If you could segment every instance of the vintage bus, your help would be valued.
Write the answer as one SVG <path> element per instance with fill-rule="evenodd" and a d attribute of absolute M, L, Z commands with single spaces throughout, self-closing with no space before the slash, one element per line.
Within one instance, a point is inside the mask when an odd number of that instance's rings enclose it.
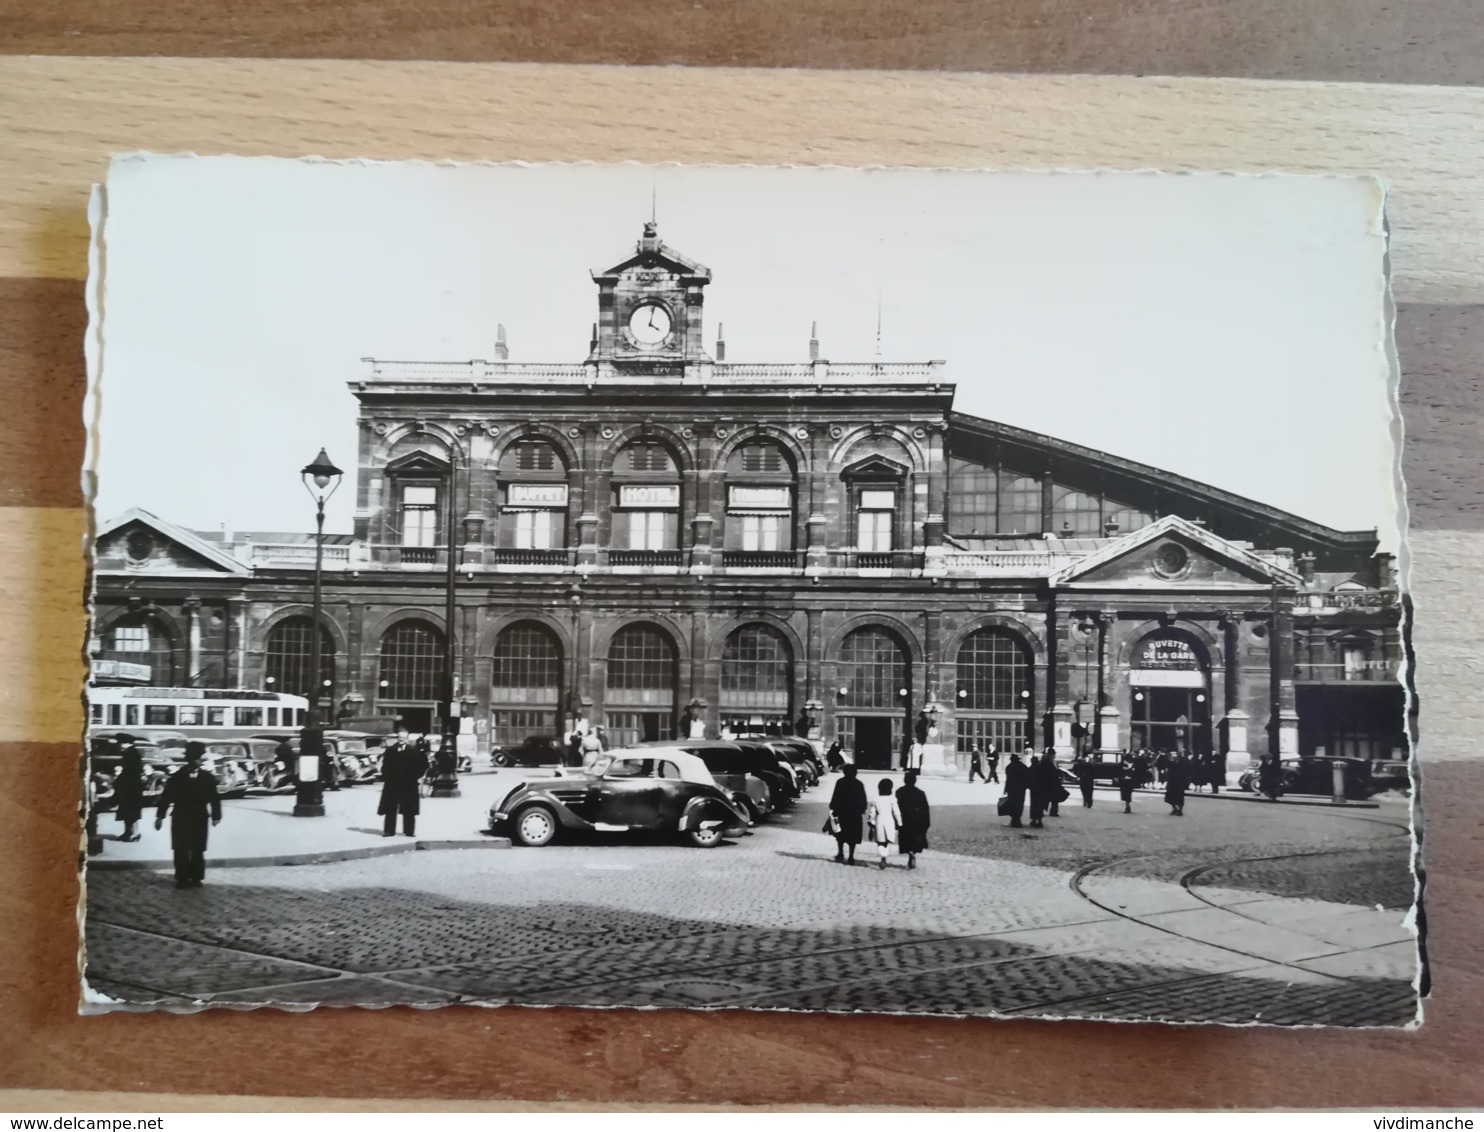
<path fill-rule="evenodd" d="M 89 724 L 92 731 L 166 730 L 202 740 L 295 733 L 304 723 L 308 704 L 305 697 L 276 692 L 238 689 L 131 686 L 127 687 L 92 687 L 88 688 Z"/>

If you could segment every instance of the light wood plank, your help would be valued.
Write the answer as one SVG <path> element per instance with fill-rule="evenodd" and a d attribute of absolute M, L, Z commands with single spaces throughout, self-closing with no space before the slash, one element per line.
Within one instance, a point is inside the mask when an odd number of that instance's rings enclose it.
<path fill-rule="evenodd" d="M 135 149 L 472 161 L 497 159 L 875 164 L 938 167 L 1074 167 L 1263 170 L 1379 174 L 1391 184 L 1396 295 L 1401 301 L 1450 302 L 1484 301 L 1484 89 L 1106 77 L 995 76 L 968 74 L 625 68 L 548 65 L 11 57 L 0 63 L 0 276 L 80 278 L 85 274 L 87 185 L 103 177 L 109 152 Z"/>

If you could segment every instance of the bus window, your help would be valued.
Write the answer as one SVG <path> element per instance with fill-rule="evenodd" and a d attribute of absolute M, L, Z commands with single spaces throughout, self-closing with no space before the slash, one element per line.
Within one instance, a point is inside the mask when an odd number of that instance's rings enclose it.
<path fill-rule="evenodd" d="M 138 713 L 138 705 L 125 705 L 125 726 L 137 726 L 139 722 Z"/>
<path fill-rule="evenodd" d="M 259 707 L 235 707 L 235 726 L 263 726 L 263 709 Z"/>
<path fill-rule="evenodd" d="M 104 721 L 104 705 L 100 704 L 90 704 L 90 722 L 94 724 L 102 724 Z"/>
<path fill-rule="evenodd" d="M 297 725 L 304 726 L 306 714 L 306 709 L 296 709 Z"/>
<path fill-rule="evenodd" d="M 270 707 L 266 709 L 267 711 L 267 726 L 274 727 L 278 726 L 278 709 L 274 707 Z"/>
<path fill-rule="evenodd" d="M 107 721 L 109 726 L 118 726 L 121 721 L 121 705 L 117 704 L 111 704 L 107 706 Z"/>
<path fill-rule="evenodd" d="M 227 709 L 224 707 L 210 707 L 206 709 L 207 711 L 207 726 L 224 726 L 226 721 L 226 713 Z"/>
<path fill-rule="evenodd" d="M 176 714 L 174 706 L 169 705 L 144 705 L 144 725 L 149 726 L 174 726 Z"/>
<path fill-rule="evenodd" d="M 179 706 L 177 710 L 177 725 L 182 726 L 201 726 L 203 709 L 198 706 Z"/>

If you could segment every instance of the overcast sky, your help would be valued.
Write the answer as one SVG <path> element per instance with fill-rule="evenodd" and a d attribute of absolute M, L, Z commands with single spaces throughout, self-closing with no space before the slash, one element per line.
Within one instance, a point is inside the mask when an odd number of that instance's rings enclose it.
<path fill-rule="evenodd" d="M 874 359 L 880 307 L 882 360 L 946 359 L 960 410 L 1071 440 L 1186 475 L 1342 529 L 1376 528 L 1394 546 L 1393 454 L 1385 352 L 1379 189 L 1351 179 L 1151 174 L 1007 174 L 873 170 L 685 167 L 350 164 L 269 159 L 132 157 L 115 161 L 107 180 L 98 516 L 103 521 L 136 504 L 193 529 L 311 529 L 313 512 L 296 473 L 322 446 L 347 471 L 356 466 L 356 404 L 345 383 L 361 375 L 361 357 L 447 361 L 493 357 L 497 323 L 507 327 L 512 361 L 577 362 L 585 356 L 597 298 L 589 273 L 630 255 L 655 198 L 663 241 L 713 270 L 705 304 L 707 349 L 725 323 L 728 362 L 804 361 L 812 322 L 818 321 L 823 356 L 839 362 Z M 333 503 L 327 530 L 348 531 L 354 492 L 348 483 Z"/>

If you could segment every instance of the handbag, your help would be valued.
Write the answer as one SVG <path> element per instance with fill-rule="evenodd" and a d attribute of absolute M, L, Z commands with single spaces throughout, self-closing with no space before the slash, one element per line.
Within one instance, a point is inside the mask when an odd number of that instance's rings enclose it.
<path fill-rule="evenodd" d="M 1012 816 L 1013 809 L 1008 795 L 1001 795 L 997 803 L 997 812 L 998 816 L 1003 817 Z"/>
<path fill-rule="evenodd" d="M 822 832 L 833 836 L 839 834 L 839 820 L 833 813 L 829 813 L 822 828 Z"/>

